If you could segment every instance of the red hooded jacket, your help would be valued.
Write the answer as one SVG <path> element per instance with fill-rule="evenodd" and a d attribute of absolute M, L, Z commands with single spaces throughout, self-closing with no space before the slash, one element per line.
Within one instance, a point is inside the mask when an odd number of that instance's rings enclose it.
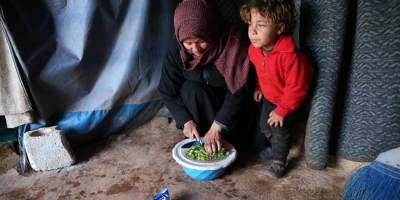
<path fill-rule="evenodd" d="M 256 48 L 251 44 L 248 50 L 250 61 L 255 65 L 258 81 L 257 86 L 257 90 L 260 90 L 265 98 L 277 106 L 274 111 L 279 115 L 283 117 L 298 108 L 306 96 L 310 88 L 312 77 L 312 69 L 310 64 L 306 57 L 298 50 L 291 36 L 280 36 L 271 52 L 263 53 L 262 48 Z"/>

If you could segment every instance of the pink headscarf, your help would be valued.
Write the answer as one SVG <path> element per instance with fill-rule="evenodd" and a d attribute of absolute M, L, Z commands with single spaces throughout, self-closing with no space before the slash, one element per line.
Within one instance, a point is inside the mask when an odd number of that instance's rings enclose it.
<path fill-rule="evenodd" d="M 175 34 L 177 39 L 181 45 L 180 56 L 184 64 L 184 68 L 187 70 L 192 70 L 199 66 L 205 65 L 211 63 L 215 64 L 216 68 L 223 76 L 228 87 L 232 94 L 238 91 L 247 81 L 250 65 L 247 55 L 247 47 L 240 42 L 240 33 L 232 29 L 228 30 L 223 29 L 221 24 L 219 23 L 219 19 L 212 8 L 203 0 L 188 0 L 180 3 L 175 10 L 174 21 Z M 202 56 L 198 57 L 194 57 L 187 53 L 182 43 L 186 38 L 197 37 L 209 42 L 210 46 Z"/>

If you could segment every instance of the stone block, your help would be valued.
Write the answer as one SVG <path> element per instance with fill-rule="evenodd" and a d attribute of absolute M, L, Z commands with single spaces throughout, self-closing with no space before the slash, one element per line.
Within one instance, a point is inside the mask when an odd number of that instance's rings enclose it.
<path fill-rule="evenodd" d="M 69 166 L 75 163 L 76 160 L 73 154 L 69 144 L 65 137 L 62 133 L 63 132 L 54 126 L 52 127 L 46 127 L 38 129 L 39 130 L 30 131 L 24 134 L 23 140 L 26 151 L 30 164 L 33 169 L 37 171 L 41 171 L 57 169 Z"/>

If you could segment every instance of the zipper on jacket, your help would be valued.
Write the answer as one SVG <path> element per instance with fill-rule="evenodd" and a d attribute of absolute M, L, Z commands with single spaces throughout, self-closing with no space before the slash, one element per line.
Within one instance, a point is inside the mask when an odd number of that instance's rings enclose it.
<path fill-rule="evenodd" d="M 206 84 L 208 85 L 209 83 L 209 73 L 207 69 L 203 69 L 202 72 L 202 77 Z"/>
<path fill-rule="evenodd" d="M 263 54 L 262 63 L 262 69 L 265 70 L 265 66 L 266 58 L 268 56 L 264 55 Z"/>

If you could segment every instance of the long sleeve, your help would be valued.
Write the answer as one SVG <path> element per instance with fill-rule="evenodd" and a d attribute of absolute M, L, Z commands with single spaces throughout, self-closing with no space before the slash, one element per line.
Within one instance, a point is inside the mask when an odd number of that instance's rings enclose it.
<path fill-rule="evenodd" d="M 189 71 L 184 70 L 183 63 L 179 56 L 179 47 L 176 41 L 172 43 L 165 58 L 162 69 L 160 82 L 158 88 L 163 101 L 174 118 L 178 127 L 183 127 L 184 123 L 190 120 L 198 120 L 196 116 L 192 116 L 187 106 L 182 98 L 181 90 L 186 81 L 201 83 L 206 87 L 207 85 L 214 88 L 224 88 L 223 90 L 219 90 L 218 96 L 224 98 L 219 100 L 213 99 L 213 102 L 219 101 L 222 105 L 219 110 L 216 110 L 216 114 L 213 119 L 218 122 L 228 129 L 232 126 L 237 115 L 247 97 L 249 91 L 249 87 L 247 83 L 233 95 L 226 85 L 224 78 L 214 65 L 212 64 L 205 65 L 193 70 Z"/>
<path fill-rule="evenodd" d="M 279 102 L 277 102 L 277 107 L 274 111 L 279 115 L 284 116 L 298 108 L 301 103 L 304 99 L 308 92 L 309 91 L 312 77 L 312 70 L 310 65 L 302 54 L 299 53 L 290 60 L 288 64 L 286 64 L 285 74 L 286 80 L 285 86 L 283 89 L 283 94 Z"/>
<path fill-rule="evenodd" d="M 264 98 L 277 106 L 274 112 L 283 117 L 297 109 L 306 96 L 310 88 L 312 77 L 312 68 L 305 55 L 300 52 L 295 45 L 291 36 L 281 36 L 278 40 L 271 52 L 264 54 L 261 48 L 256 48 L 251 44 L 248 50 L 249 58 L 254 65 L 256 70 L 259 86 L 263 94 Z"/>
<path fill-rule="evenodd" d="M 183 103 L 182 99 L 180 95 L 180 90 L 182 85 L 184 81 L 184 78 L 181 67 L 178 66 L 182 63 L 179 63 L 179 59 L 177 59 L 177 55 L 179 55 L 179 50 L 176 44 L 172 43 L 168 51 L 162 67 L 160 82 L 158 88 L 162 99 L 166 106 L 173 116 L 175 120 L 178 127 L 183 127 L 184 123 L 192 119 L 190 114 Z"/>
<path fill-rule="evenodd" d="M 237 118 L 237 115 L 248 97 L 249 93 L 249 88 L 248 84 L 245 84 L 241 89 L 234 94 L 232 94 L 228 89 L 227 91 L 224 102 L 222 106 L 218 112 L 215 118 L 215 120 L 219 122 L 228 127 L 228 129 L 232 126 L 235 121 L 233 120 Z"/>

